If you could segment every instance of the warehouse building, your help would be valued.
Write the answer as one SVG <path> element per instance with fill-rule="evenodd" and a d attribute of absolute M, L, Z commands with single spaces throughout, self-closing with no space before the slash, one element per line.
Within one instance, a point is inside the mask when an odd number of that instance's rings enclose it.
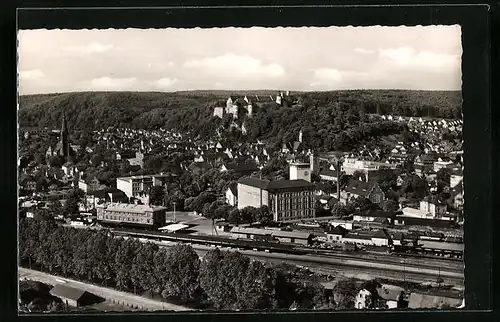
<path fill-rule="evenodd" d="M 109 204 L 98 205 L 96 206 L 97 212 L 97 220 L 101 223 L 105 223 L 118 225 L 137 226 L 145 226 L 153 228 L 158 228 L 165 224 L 166 212 L 166 207 L 131 204 L 115 203 L 107 203 Z"/>

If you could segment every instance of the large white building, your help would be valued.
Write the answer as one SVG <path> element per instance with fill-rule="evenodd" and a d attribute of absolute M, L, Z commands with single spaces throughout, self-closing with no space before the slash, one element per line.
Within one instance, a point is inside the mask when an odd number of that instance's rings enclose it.
<path fill-rule="evenodd" d="M 359 171 L 363 172 L 368 177 L 370 172 L 377 171 L 383 168 L 388 168 L 393 169 L 397 168 L 395 164 L 379 162 L 372 161 L 362 160 L 355 158 L 346 158 L 342 165 L 342 170 L 348 175 L 354 174 L 354 172 Z"/>
<path fill-rule="evenodd" d="M 290 164 L 289 169 L 289 176 L 290 180 L 304 180 L 308 182 L 311 182 L 311 168 L 309 163 L 304 163 L 294 162 Z"/>
<path fill-rule="evenodd" d="M 150 188 L 153 186 L 164 186 L 169 177 L 176 176 L 172 174 L 158 174 L 156 175 L 145 175 L 126 177 L 120 177 L 116 179 L 116 187 L 125 193 L 129 199 L 135 197 L 148 193 Z"/>

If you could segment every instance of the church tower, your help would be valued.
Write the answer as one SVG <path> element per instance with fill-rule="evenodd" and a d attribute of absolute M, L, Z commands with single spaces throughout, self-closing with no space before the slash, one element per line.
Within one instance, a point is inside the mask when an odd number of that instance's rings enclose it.
<path fill-rule="evenodd" d="M 70 151 L 69 136 L 67 123 L 65 115 L 63 111 L 63 116 L 61 133 L 60 142 L 61 145 L 60 154 L 64 159 L 65 161 L 69 161 Z"/>

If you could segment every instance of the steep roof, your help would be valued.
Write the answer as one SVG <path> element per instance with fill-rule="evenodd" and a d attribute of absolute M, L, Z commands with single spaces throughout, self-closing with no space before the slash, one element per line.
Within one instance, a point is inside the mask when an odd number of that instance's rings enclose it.
<path fill-rule="evenodd" d="M 345 188 L 345 191 L 354 194 L 361 196 L 365 196 L 369 194 L 371 190 L 375 187 L 376 183 L 372 182 L 366 182 L 358 180 L 352 179 L 351 179 Z"/>
<path fill-rule="evenodd" d="M 55 286 L 50 290 L 50 294 L 54 296 L 59 297 L 65 298 L 77 301 L 78 300 L 86 293 L 86 291 L 61 284 L 59 284 Z"/>
<path fill-rule="evenodd" d="M 297 180 L 278 180 L 272 181 L 256 178 L 251 177 L 249 178 L 239 179 L 238 183 L 247 185 L 262 189 L 268 190 L 272 190 L 287 189 L 304 187 L 305 188 L 314 187 L 314 184 L 307 181 L 301 179 Z"/>
<path fill-rule="evenodd" d="M 327 230 L 327 234 L 340 235 L 344 236 L 345 234 L 348 230 L 343 227 L 339 225 L 338 225 L 328 231 Z"/>
<path fill-rule="evenodd" d="M 399 301 L 403 292 L 404 292 L 404 289 L 400 287 L 392 285 L 382 285 L 381 287 L 377 288 L 377 292 L 379 296 L 383 299 L 387 301 Z"/>
<path fill-rule="evenodd" d="M 314 187 L 314 184 L 302 179 L 298 179 L 300 180 L 279 180 L 271 181 L 268 185 L 267 189 L 270 190 L 286 189 L 303 187 L 305 188 Z"/>
<path fill-rule="evenodd" d="M 410 293 L 409 299 L 408 308 L 417 309 L 434 308 L 438 308 L 445 304 L 449 305 L 452 307 L 457 307 L 462 304 L 463 300 L 459 298 L 454 298 L 441 296 L 429 295 L 431 294 Z"/>
<path fill-rule="evenodd" d="M 238 183 L 254 187 L 262 189 L 267 189 L 267 187 L 270 181 L 262 179 L 251 177 L 247 178 L 244 178 L 239 180 Z"/>
<path fill-rule="evenodd" d="M 233 195 L 236 196 L 238 195 L 237 184 L 238 183 L 234 183 L 230 185 L 229 184 L 229 188 Z"/>

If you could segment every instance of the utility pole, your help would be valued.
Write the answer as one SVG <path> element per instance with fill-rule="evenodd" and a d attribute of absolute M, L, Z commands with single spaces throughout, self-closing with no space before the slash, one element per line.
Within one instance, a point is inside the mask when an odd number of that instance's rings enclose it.
<path fill-rule="evenodd" d="M 406 282 L 406 278 L 405 277 L 406 273 L 405 268 L 405 261 L 403 260 L 401 260 L 401 262 L 403 265 L 403 278 L 404 282 Z"/>
<path fill-rule="evenodd" d="M 340 201 L 340 170 L 341 162 L 339 158 L 337 161 L 337 199 L 339 203 Z"/>
<path fill-rule="evenodd" d="M 173 202 L 174 214 L 174 222 L 176 222 L 176 202 Z"/>

